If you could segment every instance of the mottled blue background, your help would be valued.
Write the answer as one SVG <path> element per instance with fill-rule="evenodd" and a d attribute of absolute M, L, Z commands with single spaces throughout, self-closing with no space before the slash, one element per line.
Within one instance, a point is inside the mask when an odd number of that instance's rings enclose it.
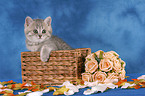
<path fill-rule="evenodd" d="M 92 49 L 92 52 L 94 52 L 101 49 L 101 50 L 106 51 L 115 50 L 120 56 L 127 64 L 126 69 L 127 73 L 145 73 L 145 31 L 145 0 L 1 0 L 0 3 L 0 79 L 16 79 L 21 78 L 21 64 L 20 53 L 24 51 L 28 51 L 25 45 L 24 26 L 25 16 L 29 16 L 33 18 L 40 18 L 44 19 L 48 16 L 52 17 L 53 34 L 58 36 L 68 43 L 74 48 L 81 48 L 88 47 Z"/>

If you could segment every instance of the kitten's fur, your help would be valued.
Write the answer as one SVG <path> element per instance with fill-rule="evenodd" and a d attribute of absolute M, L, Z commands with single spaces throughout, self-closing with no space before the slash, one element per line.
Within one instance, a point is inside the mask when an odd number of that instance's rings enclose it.
<path fill-rule="evenodd" d="M 52 17 L 47 17 L 45 20 L 41 19 L 32 19 L 31 17 L 27 16 L 25 20 L 25 26 L 24 24 L 25 30 L 24 28 L 26 39 L 26 45 L 27 49 L 33 52 L 38 51 L 40 51 L 40 59 L 44 62 L 46 62 L 49 58 L 50 52 L 53 50 L 66 50 L 73 49 L 68 45 L 64 42 L 64 41 L 57 37 L 52 35 L 51 18 Z"/>

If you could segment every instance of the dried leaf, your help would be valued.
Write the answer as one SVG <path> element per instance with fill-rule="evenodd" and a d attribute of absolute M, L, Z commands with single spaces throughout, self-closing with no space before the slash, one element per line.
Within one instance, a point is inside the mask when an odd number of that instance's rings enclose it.
<path fill-rule="evenodd" d="M 127 79 L 123 79 L 125 80 L 121 80 L 114 85 L 118 85 L 119 87 L 124 85 L 121 83 L 127 82 Z"/>
<path fill-rule="evenodd" d="M 139 85 L 145 85 L 145 82 L 140 82 Z"/>
<path fill-rule="evenodd" d="M 129 76 L 125 76 L 125 78 L 129 78 Z"/>
<path fill-rule="evenodd" d="M 38 91 L 40 90 L 37 88 L 34 89 L 32 89 L 33 92 Z"/>
<path fill-rule="evenodd" d="M 54 87 L 48 87 L 49 89 L 49 91 L 54 91 L 54 90 L 59 88 Z"/>
<path fill-rule="evenodd" d="M 8 81 L 8 83 L 13 83 L 13 80 L 9 80 L 11 81 Z"/>
<path fill-rule="evenodd" d="M 63 92 L 68 92 L 69 90 L 69 88 L 67 88 L 64 86 L 56 90 L 53 94 L 54 95 L 63 95 L 65 93 Z"/>
<path fill-rule="evenodd" d="M 137 89 L 142 88 L 138 85 L 133 86 L 135 89 Z"/>
<path fill-rule="evenodd" d="M 12 93 L 6 93 L 2 96 L 16 96 Z"/>
<path fill-rule="evenodd" d="M 138 79 L 131 79 L 134 81 L 141 81 Z"/>
<path fill-rule="evenodd" d="M 23 83 L 19 86 L 22 88 L 27 84 L 25 83 Z"/>
<path fill-rule="evenodd" d="M 84 85 L 84 81 L 80 79 L 77 79 L 76 82 L 80 85 Z"/>
<path fill-rule="evenodd" d="M 36 85 L 32 80 L 31 83 L 32 85 Z"/>

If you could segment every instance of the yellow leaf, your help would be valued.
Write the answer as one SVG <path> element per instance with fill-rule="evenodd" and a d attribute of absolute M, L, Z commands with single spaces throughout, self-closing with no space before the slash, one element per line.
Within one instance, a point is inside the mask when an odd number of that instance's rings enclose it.
<path fill-rule="evenodd" d="M 63 92 L 68 92 L 69 90 L 69 88 L 67 88 L 64 86 L 56 90 L 53 94 L 54 95 L 63 95 L 65 93 Z"/>
<path fill-rule="evenodd" d="M 49 91 L 54 91 L 54 90 L 59 88 L 55 87 L 48 87 Z"/>

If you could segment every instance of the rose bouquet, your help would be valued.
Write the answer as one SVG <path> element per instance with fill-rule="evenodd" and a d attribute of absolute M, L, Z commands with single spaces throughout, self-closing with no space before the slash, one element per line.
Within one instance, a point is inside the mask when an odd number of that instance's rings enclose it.
<path fill-rule="evenodd" d="M 85 66 L 85 73 L 82 73 L 82 80 L 85 81 L 89 82 L 93 82 L 97 81 L 101 83 L 112 83 L 112 82 L 125 79 L 125 73 L 126 75 L 125 68 L 126 63 L 122 60 L 121 61 L 121 57 L 120 59 L 119 56 L 116 52 L 112 51 L 105 52 L 101 50 L 100 50 L 94 53 L 92 53 L 86 57 Z"/>

